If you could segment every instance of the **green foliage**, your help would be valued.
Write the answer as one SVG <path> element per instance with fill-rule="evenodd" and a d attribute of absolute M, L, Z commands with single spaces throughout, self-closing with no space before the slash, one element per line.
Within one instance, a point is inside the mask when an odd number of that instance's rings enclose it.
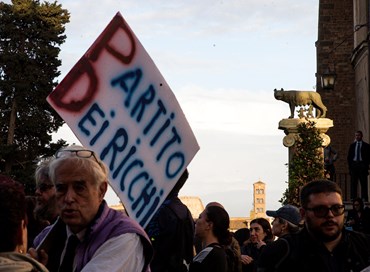
<path fill-rule="evenodd" d="M 299 136 L 294 147 L 294 149 L 291 161 L 289 165 L 289 178 L 288 187 L 284 193 L 282 198 L 280 201 L 283 205 L 290 204 L 297 206 L 300 206 L 299 199 L 299 194 L 301 187 L 307 183 L 317 179 L 324 178 L 324 164 L 322 155 L 323 149 L 322 147 L 323 141 L 318 130 L 315 126 L 315 122 L 307 120 L 307 122 L 300 123 L 297 127 Z"/>
<path fill-rule="evenodd" d="M 47 95 L 58 85 L 56 79 L 60 74 L 58 67 L 62 64 L 58 57 L 60 50 L 59 46 L 65 41 L 65 24 L 69 22 L 69 13 L 56 2 L 52 3 L 45 2 L 41 4 L 38 0 L 13 0 L 11 5 L 0 2 L 0 124 L 0 172 L 4 172 L 25 183 L 32 181 L 34 165 L 38 158 L 46 156 L 65 143 L 61 141 L 56 144 L 51 144 L 51 133 L 55 132 L 64 122 L 59 116 L 49 105 L 46 101 Z"/>

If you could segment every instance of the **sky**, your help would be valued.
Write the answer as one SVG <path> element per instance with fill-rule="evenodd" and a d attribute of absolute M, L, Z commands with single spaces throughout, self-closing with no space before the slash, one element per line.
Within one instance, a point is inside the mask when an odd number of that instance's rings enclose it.
<path fill-rule="evenodd" d="M 67 41 L 61 46 L 60 58 L 62 62 L 60 82 L 90 46 L 117 12 L 121 13 L 153 60 L 173 91 L 197 139 L 200 149 L 189 166 L 189 179 L 180 192 L 184 196 L 199 196 L 204 204 L 213 201 L 221 202 L 232 217 L 248 217 L 253 204 L 253 183 L 260 181 L 266 183 L 266 210 L 275 210 L 281 206 L 279 200 L 287 187 L 288 173 L 286 164 L 288 160 L 288 150 L 282 143 L 284 132 L 278 129 L 278 122 L 290 115 L 288 104 L 274 99 L 273 89 L 315 90 L 316 48 L 318 21 L 318 0 L 299 1 L 295 0 L 229 0 L 225 1 L 209 0 L 145 0 L 58 0 L 61 5 L 70 12 L 70 22 L 66 26 Z M 53 136 L 54 141 L 61 138 L 70 143 L 78 143 L 70 129 L 66 125 Z M 119 200 L 111 189 L 105 197 L 109 204 L 118 204 Z"/>

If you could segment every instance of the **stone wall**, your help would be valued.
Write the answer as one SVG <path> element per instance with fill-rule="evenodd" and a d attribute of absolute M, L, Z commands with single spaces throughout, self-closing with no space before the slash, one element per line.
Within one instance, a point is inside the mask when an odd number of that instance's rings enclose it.
<path fill-rule="evenodd" d="M 353 1 L 320 0 L 319 9 L 318 34 L 318 39 L 316 43 L 317 55 L 317 90 L 321 95 L 322 99 L 328 110 L 326 117 L 332 119 L 334 123 L 334 127 L 327 132 L 331 139 L 332 147 L 337 150 L 339 156 L 335 165 L 338 174 L 348 174 L 348 170 L 346 158 L 349 146 L 354 139 L 354 134 L 358 127 L 356 116 L 357 111 L 355 89 L 355 77 L 353 68 L 351 64 L 351 55 L 354 47 L 353 40 Z M 336 83 L 334 90 L 323 90 L 321 87 L 321 80 L 320 75 L 327 69 L 329 69 L 337 74 Z M 364 135 L 367 140 L 369 135 Z"/>

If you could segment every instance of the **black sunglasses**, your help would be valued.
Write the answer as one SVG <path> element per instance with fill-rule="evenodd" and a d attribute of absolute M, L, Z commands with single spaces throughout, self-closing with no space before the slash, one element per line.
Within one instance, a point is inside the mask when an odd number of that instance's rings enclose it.
<path fill-rule="evenodd" d="M 313 211 L 314 215 L 319 218 L 323 218 L 327 216 L 329 212 L 329 209 L 333 214 L 334 216 L 338 216 L 343 215 L 345 210 L 345 206 L 343 205 L 334 205 L 330 207 L 324 206 L 319 206 L 312 208 L 305 208 L 305 210 Z"/>

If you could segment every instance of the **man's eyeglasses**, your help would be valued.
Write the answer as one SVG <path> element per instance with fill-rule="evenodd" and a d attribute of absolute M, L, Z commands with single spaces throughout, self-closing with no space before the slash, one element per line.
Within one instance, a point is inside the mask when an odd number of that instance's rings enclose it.
<path fill-rule="evenodd" d="M 42 184 L 37 185 L 36 189 L 37 189 L 41 192 L 45 192 L 49 190 L 54 187 L 54 185 L 45 183 L 40 183 Z"/>
<path fill-rule="evenodd" d="M 83 149 L 79 150 L 75 150 L 61 149 L 57 151 L 55 155 L 56 158 L 60 158 L 69 156 L 70 153 L 75 153 L 76 156 L 82 158 L 89 158 L 93 157 L 98 164 L 100 163 L 96 157 L 94 152 L 90 150 L 85 150 Z"/>
<path fill-rule="evenodd" d="M 323 218 L 327 216 L 329 212 L 329 209 L 333 214 L 334 216 L 338 216 L 343 215 L 345 210 L 345 206 L 343 205 L 334 205 L 330 207 L 324 206 L 319 206 L 312 208 L 305 208 L 305 210 L 313 211 L 314 215 L 319 218 Z"/>

